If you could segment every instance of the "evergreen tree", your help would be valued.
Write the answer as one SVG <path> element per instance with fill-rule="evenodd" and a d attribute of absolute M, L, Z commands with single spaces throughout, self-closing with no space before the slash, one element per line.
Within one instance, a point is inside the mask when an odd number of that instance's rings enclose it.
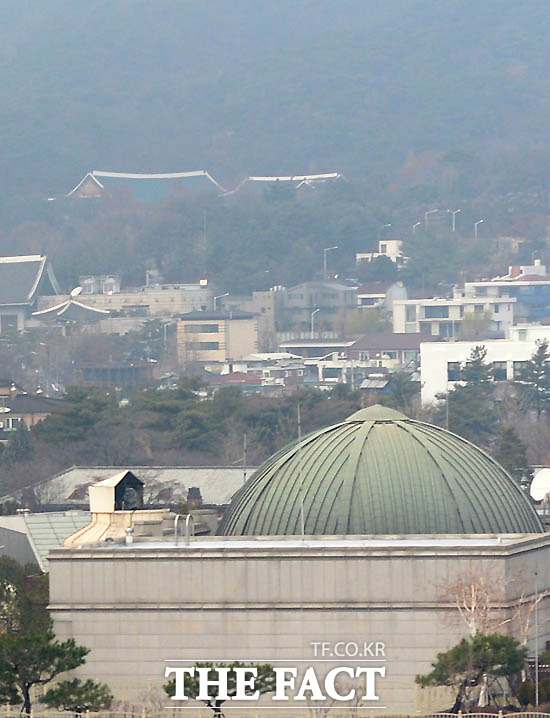
<path fill-rule="evenodd" d="M 436 417 L 438 422 L 459 435 L 480 446 L 488 446 L 496 432 L 496 420 L 491 403 L 493 385 L 492 380 L 492 368 L 486 361 L 487 349 L 483 346 L 476 346 L 462 369 L 462 379 L 464 383 L 456 386 L 445 395 L 437 395 L 445 402 L 439 407 Z"/>
<path fill-rule="evenodd" d="M 113 697 L 108 686 L 90 679 L 83 681 L 75 677 L 74 679 L 62 681 L 51 688 L 40 698 L 40 702 L 51 708 L 68 711 L 77 714 L 85 712 L 103 710 L 110 707 Z"/>
<path fill-rule="evenodd" d="M 485 346 L 481 345 L 477 345 L 472 350 L 469 358 L 462 369 L 462 378 L 466 385 L 471 386 L 480 387 L 486 390 L 490 390 L 492 378 L 492 367 L 486 362 L 487 350 Z"/>
<path fill-rule="evenodd" d="M 29 431 L 22 420 L 16 430 L 10 438 L 2 454 L 2 461 L 6 463 L 14 463 L 26 460 L 32 457 L 33 453 L 33 449 Z"/>
<path fill-rule="evenodd" d="M 257 669 L 257 674 L 254 681 L 254 689 L 246 689 L 247 695 L 258 691 L 260 695 L 274 691 L 275 687 L 275 675 L 271 664 L 255 664 L 249 665 L 239 662 L 235 662 L 231 664 L 220 663 L 215 665 L 210 663 L 197 663 L 195 668 L 208 668 L 208 681 L 217 681 L 217 668 L 228 668 L 227 681 L 227 694 L 231 697 L 235 696 L 237 687 L 234 668 L 253 667 Z M 213 712 L 213 718 L 223 718 L 222 706 L 226 699 L 219 699 L 217 688 L 211 686 L 208 692 L 208 699 L 203 701 Z M 198 699 L 200 684 L 198 671 L 195 676 L 185 676 L 185 693 L 188 698 Z M 164 690 L 168 696 L 173 697 L 175 693 L 176 685 L 174 678 L 163 686 Z"/>
<path fill-rule="evenodd" d="M 521 372 L 519 381 L 517 384 L 520 391 L 520 396 L 521 402 L 526 409 L 535 409 L 539 418 L 543 412 L 550 412 L 550 351 L 548 341 L 537 341 L 537 347 L 530 360 L 526 363 Z"/>
<path fill-rule="evenodd" d="M 490 684 L 495 678 L 502 677 L 510 678 L 520 673 L 524 665 L 527 651 L 514 637 L 497 634 L 483 634 L 479 633 L 469 639 L 463 639 L 449 650 L 438 654 L 436 660 L 432 665 L 433 670 L 429 674 L 416 676 L 416 681 L 421 687 L 434 686 L 446 686 L 454 688 L 456 692 L 455 702 L 450 712 L 455 713 L 463 709 L 468 710 L 471 706 L 473 689 L 480 685 L 486 675 Z"/>
<path fill-rule="evenodd" d="M 522 442 L 516 430 L 512 427 L 504 427 L 501 432 L 493 456 L 510 475 L 519 483 L 530 483 L 533 477 L 533 473 L 527 459 L 526 445 Z"/>

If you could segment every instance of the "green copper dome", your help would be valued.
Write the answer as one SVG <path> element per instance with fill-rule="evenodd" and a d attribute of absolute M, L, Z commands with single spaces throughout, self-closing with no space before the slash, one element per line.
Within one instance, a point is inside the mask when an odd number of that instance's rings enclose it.
<path fill-rule="evenodd" d="M 378 405 L 358 411 L 343 422 L 317 431 L 303 438 L 300 449 L 298 443 L 286 447 L 267 460 L 234 496 L 219 529 L 220 535 L 292 535 L 301 533 L 301 506 L 303 502 L 305 535 L 367 534 L 423 534 L 530 533 L 543 531 L 540 521 L 523 492 L 498 463 L 469 442 L 441 428 L 408 418 L 399 412 Z"/>

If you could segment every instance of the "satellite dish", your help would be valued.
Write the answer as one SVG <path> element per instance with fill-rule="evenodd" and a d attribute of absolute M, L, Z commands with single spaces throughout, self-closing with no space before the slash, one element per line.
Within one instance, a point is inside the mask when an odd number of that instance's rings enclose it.
<path fill-rule="evenodd" d="M 83 290 L 81 286 L 78 286 L 71 290 L 70 295 L 71 297 L 75 297 L 81 294 Z"/>
<path fill-rule="evenodd" d="M 11 408 L 3 406 L 1 407 L 0 408 L 0 413 L 9 413 L 11 410 Z"/>
<path fill-rule="evenodd" d="M 550 468 L 544 468 L 535 475 L 530 487 L 530 496 L 536 501 L 540 501 L 546 498 L 546 497 L 550 492 Z"/>

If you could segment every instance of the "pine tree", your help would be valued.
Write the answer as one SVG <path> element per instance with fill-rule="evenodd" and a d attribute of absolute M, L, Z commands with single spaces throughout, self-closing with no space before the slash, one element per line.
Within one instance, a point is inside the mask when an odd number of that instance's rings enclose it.
<path fill-rule="evenodd" d="M 512 427 L 504 427 L 501 431 L 497 445 L 493 455 L 496 461 L 519 483 L 530 483 L 533 477 L 533 473 L 527 459 L 526 446 L 521 440 L 516 430 Z"/>
<path fill-rule="evenodd" d="M 492 368 L 486 361 L 487 349 L 482 345 L 474 347 L 469 358 L 462 369 L 462 378 L 463 384 L 459 384 L 449 391 L 447 395 L 439 395 L 438 398 L 446 400 L 438 410 L 438 423 L 442 424 L 455 433 L 480 446 L 488 446 L 496 432 L 496 420 L 491 403 L 491 398 L 493 386 L 492 377 Z"/>
<path fill-rule="evenodd" d="M 537 347 L 531 358 L 524 367 L 520 375 L 520 378 L 517 384 L 520 390 L 521 401 L 525 408 L 530 409 L 535 409 L 539 418 L 543 412 L 550 412 L 550 351 L 548 341 L 537 341 Z"/>
<path fill-rule="evenodd" d="M 2 461 L 5 463 L 14 463 L 30 459 L 33 453 L 33 449 L 28 429 L 22 420 L 9 440 L 2 454 Z"/>

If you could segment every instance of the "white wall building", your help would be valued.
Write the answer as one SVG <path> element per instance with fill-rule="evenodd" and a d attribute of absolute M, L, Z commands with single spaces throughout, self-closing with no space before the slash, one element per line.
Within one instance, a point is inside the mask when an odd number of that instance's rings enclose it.
<path fill-rule="evenodd" d="M 510 381 L 518 377 L 526 361 L 531 358 L 537 347 L 536 342 L 545 339 L 550 340 L 550 326 L 534 325 L 518 325 L 511 328 L 511 338 L 504 340 L 482 340 L 451 342 L 428 342 L 420 344 L 421 380 L 421 399 L 423 405 L 429 405 L 436 401 L 436 394 L 446 394 L 460 379 L 460 366 L 468 360 L 474 347 L 482 345 L 487 349 L 487 363 L 493 363 L 494 381 Z"/>
<path fill-rule="evenodd" d="M 402 240 L 394 239 L 386 239 L 378 241 L 378 252 L 356 253 L 356 264 L 358 265 L 364 262 L 369 262 L 383 255 L 399 266 L 405 265 L 407 258 L 402 255 Z"/>
<path fill-rule="evenodd" d="M 482 298 L 470 297 L 453 298 L 429 298 L 402 300 L 396 299 L 393 303 L 393 332 L 398 333 L 417 333 L 444 338 L 458 336 L 461 324 L 464 319 L 486 317 L 489 321 L 488 333 L 505 336 L 513 323 L 515 298 L 501 299 L 497 297 L 486 297 Z"/>

